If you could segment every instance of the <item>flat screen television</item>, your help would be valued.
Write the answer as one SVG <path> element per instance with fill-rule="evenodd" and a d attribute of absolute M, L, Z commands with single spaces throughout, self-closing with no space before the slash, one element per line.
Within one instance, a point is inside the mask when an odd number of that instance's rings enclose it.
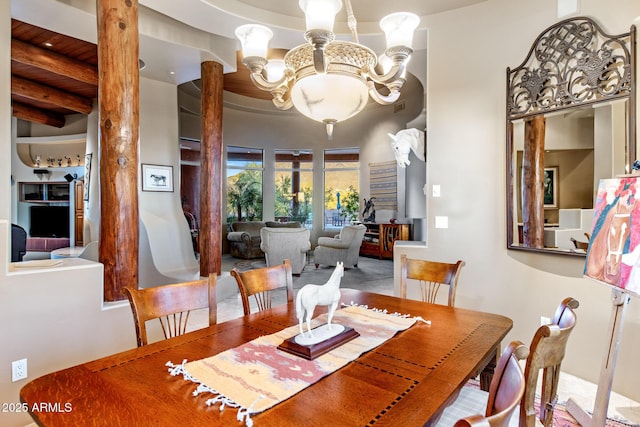
<path fill-rule="evenodd" d="M 30 211 L 30 237 L 70 237 L 69 225 L 70 221 L 69 212 L 69 206 L 46 206 L 31 206 Z"/>

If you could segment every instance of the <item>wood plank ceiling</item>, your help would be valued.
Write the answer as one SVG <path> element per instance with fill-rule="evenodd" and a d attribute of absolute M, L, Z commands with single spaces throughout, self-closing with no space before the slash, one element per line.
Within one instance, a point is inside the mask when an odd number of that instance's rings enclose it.
<path fill-rule="evenodd" d="M 23 120 L 62 128 L 65 123 L 65 116 L 69 114 L 87 114 L 91 111 L 93 100 L 98 98 L 98 63 L 97 48 L 95 44 L 57 33 L 12 18 L 11 71 L 11 93 L 13 116 Z M 238 55 L 237 72 L 224 75 L 224 89 L 241 95 L 264 99 L 271 99 L 270 93 L 258 89 L 251 81 L 248 71 Z M 283 52 L 278 52 L 276 56 L 283 56 Z M 196 87 L 200 84 L 198 79 L 195 83 Z"/>
<path fill-rule="evenodd" d="M 12 20 L 11 63 L 11 95 L 13 116 L 28 121 L 35 122 L 57 127 L 62 127 L 65 123 L 65 115 L 77 113 L 88 114 L 92 109 L 93 100 L 98 97 L 98 68 L 97 45 L 57 33 L 13 19 Z"/>

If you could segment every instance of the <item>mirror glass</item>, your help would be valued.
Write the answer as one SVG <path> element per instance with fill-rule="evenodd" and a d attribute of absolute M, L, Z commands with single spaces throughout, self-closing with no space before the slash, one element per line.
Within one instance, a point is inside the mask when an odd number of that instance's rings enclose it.
<path fill-rule="evenodd" d="M 594 213 L 594 201 L 600 180 L 630 173 L 635 160 L 636 138 L 635 113 L 635 26 L 628 33 L 611 36 L 590 17 L 577 17 L 561 21 L 545 29 L 533 43 L 523 62 L 513 69 L 507 67 L 506 116 L 507 164 L 507 248 L 540 252 L 583 256 L 587 254 Z"/>
<path fill-rule="evenodd" d="M 542 248 L 528 248 L 523 245 L 524 226 L 523 222 L 522 193 L 526 178 L 523 174 L 523 156 L 525 140 L 524 120 L 513 121 L 512 153 L 511 157 L 514 189 L 511 195 L 513 209 L 511 213 L 513 226 L 510 243 L 511 248 L 531 249 L 585 256 L 588 238 L 592 225 L 594 200 L 599 180 L 626 173 L 627 157 L 627 118 L 628 103 L 625 99 L 611 102 L 567 109 L 545 115 L 544 155 L 544 242 Z"/>

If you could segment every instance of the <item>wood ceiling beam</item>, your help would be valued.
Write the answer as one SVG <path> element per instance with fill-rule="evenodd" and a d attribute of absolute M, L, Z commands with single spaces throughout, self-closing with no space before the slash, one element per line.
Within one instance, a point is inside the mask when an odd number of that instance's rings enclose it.
<path fill-rule="evenodd" d="M 11 59 L 17 62 L 27 65 L 42 69 L 55 74 L 68 77 L 81 82 L 98 86 L 98 72 L 97 67 L 33 45 L 14 39 L 11 40 Z"/>
<path fill-rule="evenodd" d="M 19 77 L 11 76 L 11 93 L 34 100 L 54 104 L 60 107 L 84 114 L 89 114 L 92 110 L 92 100 L 84 97 L 68 93 L 48 86 L 42 85 Z"/>
<path fill-rule="evenodd" d="M 65 124 L 65 117 L 62 115 L 35 108 L 16 102 L 12 102 L 13 116 L 26 121 L 35 122 L 59 128 L 62 128 Z"/>

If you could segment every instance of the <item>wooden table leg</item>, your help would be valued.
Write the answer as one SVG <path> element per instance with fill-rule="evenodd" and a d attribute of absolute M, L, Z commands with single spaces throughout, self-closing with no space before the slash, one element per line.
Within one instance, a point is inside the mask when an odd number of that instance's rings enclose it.
<path fill-rule="evenodd" d="M 489 392 L 491 382 L 493 377 L 499 355 L 499 348 L 496 348 L 495 356 L 490 357 L 480 374 L 480 386 L 481 390 Z"/>

